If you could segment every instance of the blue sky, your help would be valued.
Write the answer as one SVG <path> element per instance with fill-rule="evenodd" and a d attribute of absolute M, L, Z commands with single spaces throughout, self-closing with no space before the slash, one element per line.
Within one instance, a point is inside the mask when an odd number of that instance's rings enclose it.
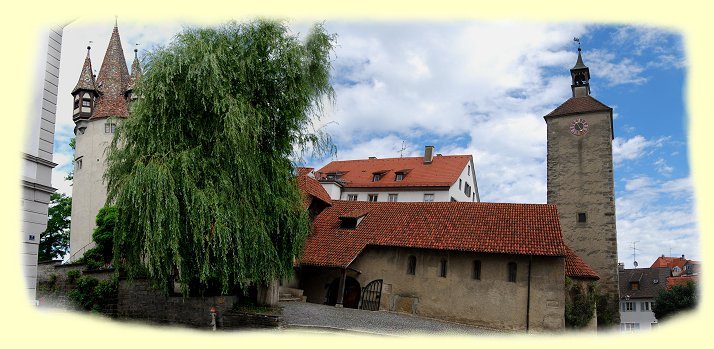
<path fill-rule="evenodd" d="M 338 148 L 337 159 L 399 156 L 402 144 L 406 144 L 405 156 L 421 155 L 425 145 L 434 145 L 438 154 L 473 154 L 482 202 L 546 203 L 545 124 L 542 117 L 571 96 L 569 70 L 575 63 L 578 48 L 572 37 L 581 38 L 584 63 L 590 67 L 592 96 L 615 109 L 614 155 L 619 259 L 632 268 L 632 242 L 637 242 L 637 262 L 646 267 L 662 254 L 701 259 L 687 149 L 687 112 L 684 100 L 687 66 L 683 37 L 678 33 L 652 27 L 590 25 L 583 23 L 490 22 L 482 21 L 443 22 L 433 21 L 390 22 L 324 21 L 327 30 L 338 35 L 333 58 L 333 84 L 336 94 L 335 103 L 320 120 Z M 63 46 L 56 133 L 54 186 L 71 195 L 71 187 L 62 179 L 71 167 L 72 156 L 67 143 L 72 134 L 70 89 L 76 84 L 89 40 L 93 41 L 92 57 L 94 69 L 99 69 L 114 21 L 113 16 L 102 23 L 78 20 L 65 28 Z M 136 42 L 141 53 L 168 42 L 183 24 L 124 23 L 119 19 L 119 28 L 126 57 L 130 64 Z M 290 24 L 296 33 L 307 33 L 310 23 L 296 22 Z M 309 159 L 301 164 L 320 167 L 332 159 Z"/>

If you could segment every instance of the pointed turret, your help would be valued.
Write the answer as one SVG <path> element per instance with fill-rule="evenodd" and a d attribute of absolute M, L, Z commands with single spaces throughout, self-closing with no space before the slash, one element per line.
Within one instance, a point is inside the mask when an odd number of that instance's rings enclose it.
<path fill-rule="evenodd" d="M 576 63 L 574 67 L 570 69 L 572 81 L 571 87 L 572 89 L 573 97 L 579 97 L 586 96 L 590 95 L 589 79 L 590 81 L 589 69 L 583 62 L 581 53 L 581 49 L 582 48 L 578 47 L 578 57 Z"/>
<path fill-rule="evenodd" d="M 92 118 L 115 117 L 124 117 L 128 116 L 128 110 L 125 95 L 129 80 L 129 73 L 123 51 L 117 26 L 115 24 L 104 59 L 102 63 L 96 83 L 101 96 L 97 100 L 96 109 Z"/>
<path fill-rule="evenodd" d="M 73 121 L 85 120 L 92 117 L 96 99 L 99 95 L 93 73 L 91 62 L 90 53 L 91 47 L 87 45 L 87 53 L 79 79 L 71 93 L 74 99 L 73 114 Z"/>
<path fill-rule="evenodd" d="M 127 89 L 125 94 L 128 101 L 130 102 L 137 97 L 133 95 L 133 88 L 135 83 L 140 79 L 142 72 L 140 67 L 140 63 L 138 59 L 138 50 L 134 49 L 135 57 L 131 67 L 131 74 L 129 78 Z"/>

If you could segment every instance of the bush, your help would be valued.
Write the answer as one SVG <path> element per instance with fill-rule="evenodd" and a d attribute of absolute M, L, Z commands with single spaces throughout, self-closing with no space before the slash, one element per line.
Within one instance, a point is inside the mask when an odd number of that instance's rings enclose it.
<path fill-rule="evenodd" d="M 588 285 L 587 290 L 583 290 L 581 286 L 572 282 L 568 282 L 569 278 L 566 278 L 566 286 L 569 289 L 570 301 L 566 302 L 565 311 L 565 322 L 567 327 L 576 328 L 581 328 L 586 326 L 592 319 L 594 315 L 596 304 L 595 289 L 593 284 Z"/>
<path fill-rule="evenodd" d="M 72 284 L 76 283 L 77 279 L 80 278 L 81 274 L 82 273 L 78 270 L 71 270 L 67 272 L 66 271 L 67 281 L 70 284 Z"/>
<path fill-rule="evenodd" d="M 684 285 L 676 285 L 665 290 L 661 290 L 655 300 L 655 304 L 652 310 L 656 318 L 661 321 L 682 311 L 692 309 L 697 305 L 697 296 L 696 285 L 691 281 Z"/>
<path fill-rule="evenodd" d="M 84 276 L 77 280 L 76 288 L 69 293 L 69 297 L 79 309 L 88 310 L 99 312 L 103 311 L 108 304 L 116 297 L 118 283 L 118 279 L 114 277 L 110 280 L 104 280 L 100 281 L 95 278 Z"/>

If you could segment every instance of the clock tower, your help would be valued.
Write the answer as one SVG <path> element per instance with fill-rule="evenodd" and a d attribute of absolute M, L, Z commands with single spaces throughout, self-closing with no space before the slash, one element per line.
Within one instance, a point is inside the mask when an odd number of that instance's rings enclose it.
<path fill-rule="evenodd" d="M 613 127 L 613 110 L 590 95 L 590 76 L 589 69 L 583 62 L 579 47 L 576 65 L 570 70 L 572 81 L 572 97 L 544 117 L 547 124 L 547 203 L 557 205 L 564 240 L 582 259 L 599 274 L 599 294 L 607 296 L 608 305 L 606 309 L 597 309 L 601 314 L 606 311 L 611 313 L 614 326 L 619 323 L 619 303 L 617 241 L 612 151 Z"/>

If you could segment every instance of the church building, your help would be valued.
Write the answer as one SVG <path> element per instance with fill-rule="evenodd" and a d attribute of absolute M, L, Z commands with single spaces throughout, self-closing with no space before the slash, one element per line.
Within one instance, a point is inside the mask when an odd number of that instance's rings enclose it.
<path fill-rule="evenodd" d="M 106 167 L 105 160 L 105 151 L 111 142 L 118 122 L 129 116 L 129 104 L 135 98 L 132 93 L 134 82 L 142 75 L 136 49 L 131 74 L 127 66 L 117 26 L 115 24 L 98 76 L 94 75 L 90 54 L 91 47 L 87 46 L 87 53 L 78 82 L 71 93 L 73 100 L 73 114 L 75 141 L 74 176 L 72 194 L 73 199 L 70 241 L 70 262 L 81 258 L 86 251 L 94 246 L 92 238 L 97 213 L 106 204 L 107 190 L 103 178 Z"/>

